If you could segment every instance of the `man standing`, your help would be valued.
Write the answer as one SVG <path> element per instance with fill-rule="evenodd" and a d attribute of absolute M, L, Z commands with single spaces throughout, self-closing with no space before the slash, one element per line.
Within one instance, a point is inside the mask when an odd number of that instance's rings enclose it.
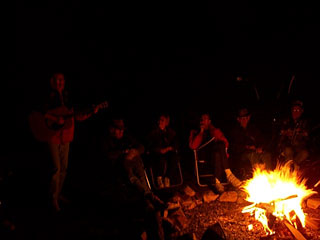
<path fill-rule="evenodd" d="M 50 196 L 52 205 L 56 211 L 60 211 L 59 201 L 63 199 L 61 192 L 67 171 L 70 142 L 72 142 L 74 137 L 74 120 L 81 121 L 85 120 L 90 117 L 93 113 L 97 113 L 101 105 L 94 106 L 90 112 L 77 112 L 75 113 L 70 99 L 68 91 L 65 90 L 65 78 L 63 73 L 54 73 L 50 80 L 50 91 L 45 102 L 41 108 L 41 113 L 34 112 L 34 113 L 30 115 L 29 121 L 36 138 L 41 141 L 47 141 L 51 158 L 53 164 L 53 168 L 50 185 Z"/>

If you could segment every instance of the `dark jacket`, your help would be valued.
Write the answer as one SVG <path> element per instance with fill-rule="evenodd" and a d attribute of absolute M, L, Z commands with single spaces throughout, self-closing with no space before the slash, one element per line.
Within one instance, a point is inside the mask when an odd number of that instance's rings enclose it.
<path fill-rule="evenodd" d="M 253 146 L 256 148 L 260 148 L 264 149 L 266 147 L 266 143 L 265 139 L 262 135 L 261 131 L 255 125 L 250 122 L 249 122 L 246 128 L 244 128 L 237 123 L 230 132 L 228 138 L 229 136 L 230 144 L 230 153 L 236 154 L 240 154 L 246 151 L 247 151 L 249 146 Z"/>
<path fill-rule="evenodd" d="M 113 165 L 111 166 L 115 166 L 118 161 L 122 161 L 128 149 L 134 148 L 138 150 L 141 155 L 144 151 L 144 146 L 137 141 L 136 139 L 129 135 L 125 134 L 124 135 L 121 139 L 117 139 L 109 135 L 108 135 L 103 139 L 102 144 L 102 153 L 105 158 Z"/>
<path fill-rule="evenodd" d="M 302 118 L 298 119 L 295 123 L 292 118 L 288 118 L 284 120 L 283 120 L 281 124 L 280 137 L 280 145 L 290 145 L 304 147 L 309 143 L 309 140 L 310 126 L 307 120 L 308 119 Z"/>
<path fill-rule="evenodd" d="M 174 152 L 178 150 L 178 143 L 176 133 L 172 128 L 168 128 L 164 130 L 162 130 L 158 127 L 156 128 L 150 132 L 147 138 L 147 147 L 151 154 L 152 153 L 160 153 L 161 148 L 162 149 L 170 146 L 174 148 Z"/>

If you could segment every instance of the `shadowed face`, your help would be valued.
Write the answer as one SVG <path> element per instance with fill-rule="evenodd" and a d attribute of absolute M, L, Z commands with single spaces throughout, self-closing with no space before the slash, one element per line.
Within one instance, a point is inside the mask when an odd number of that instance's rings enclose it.
<path fill-rule="evenodd" d="M 125 127 L 123 119 L 117 119 L 113 120 L 114 127 L 113 125 L 111 128 L 111 133 L 115 138 L 119 140 L 120 139 L 123 137 L 124 133 Z"/>
<path fill-rule="evenodd" d="M 51 83 L 51 87 L 61 93 L 63 90 L 65 86 L 65 82 L 64 75 L 60 73 L 54 75 L 50 82 Z"/>
<path fill-rule="evenodd" d="M 302 108 L 299 106 L 293 106 L 291 109 L 291 114 L 293 119 L 296 120 L 300 118 L 303 112 L 303 108 Z"/>
<path fill-rule="evenodd" d="M 159 124 L 159 128 L 162 130 L 167 129 L 165 128 L 169 125 L 170 121 L 170 118 L 165 116 L 160 116 L 158 123 Z"/>
<path fill-rule="evenodd" d="M 120 129 L 116 128 L 115 131 L 115 138 L 117 139 L 121 139 L 123 137 L 124 133 L 124 129 Z"/>
<path fill-rule="evenodd" d="M 208 129 L 210 124 L 211 124 L 211 120 L 208 114 L 203 114 L 200 119 L 200 127 L 206 129 Z"/>
<path fill-rule="evenodd" d="M 250 120 L 250 115 L 246 116 L 238 117 L 237 120 L 241 126 L 241 127 L 246 128 L 248 124 L 248 123 Z"/>
<path fill-rule="evenodd" d="M 119 140 L 123 137 L 124 133 L 124 129 L 122 129 L 115 127 L 111 127 L 110 130 L 111 135 L 115 138 Z"/>

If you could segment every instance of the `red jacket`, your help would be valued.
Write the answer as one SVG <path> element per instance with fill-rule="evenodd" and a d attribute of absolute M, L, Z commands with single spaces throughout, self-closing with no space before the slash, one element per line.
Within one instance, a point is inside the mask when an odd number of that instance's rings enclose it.
<path fill-rule="evenodd" d="M 48 141 L 50 143 L 59 144 L 63 143 L 67 143 L 73 141 L 74 135 L 74 124 L 75 120 L 80 121 L 86 120 L 88 118 L 94 113 L 84 113 L 78 112 L 73 115 L 73 117 L 68 119 L 68 128 L 62 128 L 57 130 L 51 131 Z M 51 90 L 49 94 L 43 109 L 44 114 L 49 113 L 47 112 L 59 108 L 63 108 L 63 110 L 57 110 L 62 115 L 67 114 L 73 114 L 72 104 L 70 100 L 69 95 L 67 91 L 63 91 L 61 95 L 55 90 Z"/>
<path fill-rule="evenodd" d="M 208 130 L 203 133 L 200 132 L 196 130 L 191 130 L 189 138 L 189 147 L 194 150 L 195 150 L 203 144 L 209 140 L 213 137 L 215 137 L 215 141 L 223 141 L 227 149 L 229 145 L 229 144 L 227 139 L 225 137 L 221 130 L 218 128 L 216 128 L 212 125 L 210 125 Z"/>
<path fill-rule="evenodd" d="M 55 144 L 61 144 L 65 143 L 72 142 L 74 137 L 74 126 L 75 120 L 79 121 L 83 121 L 90 117 L 93 114 L 91 113 L 88 114 L 84 113 L 77 113 L 71 120 L 71 125 L 69 128 L 56 130 L 55 131 L 54 135 L 50 136 L 49 141 L 47 142 Z"/>

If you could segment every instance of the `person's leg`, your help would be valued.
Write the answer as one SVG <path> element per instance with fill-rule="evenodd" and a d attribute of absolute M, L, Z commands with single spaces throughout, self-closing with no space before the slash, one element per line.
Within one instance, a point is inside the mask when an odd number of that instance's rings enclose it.
<path fill-rule="evenodd" d="M 308 159 L 309 155 L 309 153 L 307 149 L 303 148 L 297 148 L 296 151 L 296 156 L 294 158 L 294 162 L 299 165 L 304 161 Z"/>
<path fill-rule="evenodd" d="M 158 210 L 152 209 L 146 211 L 145 223 L 146 223 L 147 238 L 149 239 L 160 240 L 164 240 L 164 232 L 162 223 L 162 219 L 161 212 Z"/>
<path fill-rule="evenodd" d="M 267 170 L 271 170 L 273 169 L 272 158 L 271 154 L 268 152 L 264 152 L 260 154 L 260 157 L 261 161 L 265 166 Z"/>
<path fill-rule="evenodd" d="M 52 203 L 56 210 L 59 211 L 60 209 L 59 205 L 58 204 L 59 188 L 60 184 L 60 175 L 61 167 L 59 151 L 59 144 L 55 144 L 49 143 L 48 145 L 51 158 L 53 166 L 52 171 L 52 173 L 50 185 L 50 192 Z"/>
<path fill-rule="evenodd" d="M 129 161 L 130 160 L 125 160 L 124 163 L 127 174 L 130 182 L 137 188 L 139 192 L 143 193 L 145 195 L 149 193 L 150 193 L 150 189 L 147 183 L 145 174 L 144 170 L 144 166 L 141 158 L 139 157 L 135 157 L 135 158 Z"/>
<path fill-rule="evenodd" d="M 283 152 L 285 160 L 285 161 L 292 160 L 293 160 L 293 158 L 294 152 L 291 146 L 286 146 L 283 148 Z"/>
<path fill-rule="evenodd" d="M 222 181 L 224 170 L 225 169 L 229 168 L 228 162 L 227 160 L 226 151 L 224 143 L 220 142 L 218 142 L 213 145 L 213 160 L 214 166 L 213 164 L 214 169 L 214 173 L 215 177 L 221 181 Z"/>
<path fill-rule="evenodd" d="M 250 162 L 251 168 L 255 167 L 258 164 L 260 164 L 260 154 L 259 154 L 254 151 L 248 151 L 246 154 Z"/>
<path fill-rule="evenodd" d="M 247 179 L 251 177 L 252 175 L 252 165 L 251 161 L 252 155 L 252 151 L 246 151 L 242 153 L 240 157 L 241 161 L 241 165 L 242 173 L 241 177 L 245 179 Z"/>
<path fill-rule="evenodd" d="M 226 154 L 226 150 L 225 146 L 223 142 L 217 142 L 215 145 L 215 158 L 216 156 L 215 162 L 216 166 L 218 166 L 219 167 L 215 169 L 216 178 L 220 180 L 221 181 L 223 175 L 223 171 L 225 172 L 228 182 L 230 182 L 234 187 L 238 187 L 241 185 L 241 181 L 236 177 L 234 175 L 231 171 L 230 167 L 229 166 L 228 158 Z"/>
<path fill-rule="evenodd" d="M 158 187 L 162 188 L 164 187 L 163 180 L 165 174 L 166 168 L 166 161 L 162 154 L 152 154 L 152 169 L 154 176 L 157 181 Z"/>
<path fill-rule="evenodd" d="M 68 164 L 69 150 L 69 143 L 64 143 L 66 144 L 60 144 L 59 151 L 61 161 L 60 172 L 59 190 L 59 197 L 62 190 L 63 185 L 66 177 Z"/>
<path fill-rule="evenodd" d="M 170 153 L 166 154 L 167 164 L 167 169 L 165 177 L 169 179 L 169 183 L 171 182 L 175 183 L 179 180 L 177 180 L 179 177 L 179 168 L 178 170 L 179 155 L 175 152 L 168 152 Z"/>
<path fill-rule="evenodd" d="M 214 182 L 215 186 L 219 193 L 220 192 L 224 192 L 224 186 L 221 184 L 223 175 L 223 169 L 225 161 L 224 162 L 224 157 L 226 157 L 226 154 L 224 145 L 225 144 L 217 142 L 219 143 L 214 143 L 210 146 L 211 154 L 211 159 L 212 167 L 214 171 Z"/>

